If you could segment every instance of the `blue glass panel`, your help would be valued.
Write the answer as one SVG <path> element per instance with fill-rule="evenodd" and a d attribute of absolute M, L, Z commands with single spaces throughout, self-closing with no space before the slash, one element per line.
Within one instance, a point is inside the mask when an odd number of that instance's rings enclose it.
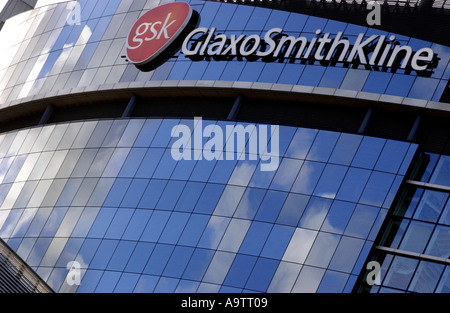
<path fill-rule="evenodd" d="M 193 212 L 200 213 L 210 214 L 213 212 L 216 205 L 224 189 L 224 185 L 216 184 L 207 184 L 204 189 L 200 198 Z"/>
<path fill-rule="evenodd" d="M 265 190 L 257 188 L 247 188 L 235 212 L 234 216 L 236 217 L 248 219 L 253 219 L 266 192 Z"/>
<path fill-rule="evenodd" d="M 283 75 L 280 75 L 278 80 L 277 83 L 285 84 L 289 84 L 296 85 L 299 79 L 302 74 L 305 67 L 304 65 L 287 63 L 284 68 L 282 74 Z"/>
<path fill-rule="evenodd" d="M 343 179 L 346 174 L 348 168 L 343 166 L 328 164 L 325 169 L 314 191 L 314 195 L 323 197 L 328 198 L 335 198 Z"/>
<path fill-rule="evenodd" d="M 305 161 L 303 165 L 293 186 L 291 191 L 294 192 L 306 194 L 312 194 L 319 179 L 320 178 L 325 167 L 324 163 Z"/>
<path fill-rule="evenodd" d="M 178 243 L 179 245 L 195 246 L 197 245 L 204 230 L 209 220 L 209 216 L 201 214 L 192 214 L 182 234 Z"/>
<path fill-rule="evenodd" d="M 170 212 L 164 211 L 154 211 L 141 237 L 141 240 L 152 242 L 157 242 L 170 216 Z"/>
<path fill-rule="evenodd" d="M 122 271 L 124 270 L 133 251 L 136 245 L 136 242 L 130 241 L 120 241 L 110 260 L 108 264 L 107 269 L 115 271 Z"/>
<path fill-rule="evenodd" d="M 395 256 L 391 266 L 383 282 L 383 285 L 406 290 L 407 287 L 411 279 L 415 272 L 415 270 L 419 261 L 414 259 L 399 256 Z"/>
<path fill-rule="evenodd" d="M 325 268 L 327 268 L 330 261 L 340 240 L 340 236 L 335 234 L 331 234 L 323 232 L 319 232 L 309 253 L 305 262 L 305 264 Z"/>
<path fill-rule="evenodd" d="M 157 209 L 165 210 L 169 210 L 169 211 L 173 210 L 174 207 L 182 191 L 185 184 L 185 182 L 183 181 L 169 181 L 166 186 L 164 191 L 156 206 Z"/>
<path fill-rule="evenodd" d="M 153 292 L 159 279 L 159 277 L 150 275 L 142 275 L 139 279 L 133 291 L 133 292 L 138 293 L 149 293 Z"/>
<path fill-rule="evenodd" d="M 351 165 L 356 167 L 360 167 L 369 169 L 373 169 L 383 148 L 386 141 L 385 139 L 369 137 L 364 137 L 358 150 Z"/>
<path fill-rule="evenodd" d="M 199 282 L 187 280 L 180 280 L 180 281 L 175 291 L 177 293 L 195 293 L 197 290 L 200 284 Z"/>
<path fill-rule="evenodd" d="M 300 270 L 302 266 L 298 264 L 287 262 L 282 261 L 280 263 L 267 291 L 267 292 L 272 293 L 286 293 L 290 292 L 296 280 Z"/>
<path fill-rule="evenodd" d="M 270 186 L 270 190 L 271 189 L 286 191 L 290 191 L 291 188 L 304 161 L 288 158 L 284 158 L 281 162 Z"/>
<path fill-rule="evenodd" d="M 312 229 L 320 229 L 321 226 L 327 214 L 333 200 L 316 197 L 312 197 L 306 209 L 299 222 L 299 226 Z"/>
<path fill-rule="evenodd" d="M 431 99 L 438 85 L 439 81 L 440 80 L 422 77 L 417 77 L 408 95 L 408 97 L 412 98 L 427 99 L 427 100 Z"/>
<path fill-rule="evenodd" d="M 317 291 L 319 293 L 341 293 L 343 290 L 349 276 L 348 274 L 333 271 L 327 270 L 325 274 Z"/>
<path fill-rule="evenodd" d="M 161 243 L 165 243 L 176 244 L 189 218 L 189 214 L 185 213 L 173 212 L 169 219 L 165 228 L 159 240 Z"/>
<path fill-rule="evenodd" d="M 385 72 L 383 72 L 371 71 L 362 90 L 362 91 L 383 94 L 385 91 L 393 74 Z"/>
<path fill-rule="evenodd" d="M 363 169 L 355 168 L 349 168 L 344 180 L 336 196 L 336 199 L 350 201 L 354 202 L 358 202 L 359 199 L 369 178 L 371 171 Z"/>
<path fill-rule="evenodd" d="M 375 207 L 363 205 L 358 205 L 354 211 L 347 227 L 344 234 L 347 235 L 361 238 L 365 238 L 367 237 L 376 218 L 378 214 L 379 209 Z"/>
<path fill-rule="evenodd" d="M 360 202 L 364 204 L 376 206 L 382 206 L 383 203 L 392 184 L 394 180 L 395 176 L 391 174 L 379 172 L 374 171 L 370 177 L 369 180 L 361 197 Z"/>
<path fill-rule="evenodd" d="M 220 80 L 229 81 L 237 81 L 246 63 L 242 62 L 238 62 L 230 61 L 232 62 L 228 62 L 220 78 Z"/>
<path fill-rule="evenodd" d="M 329 162 L 341 165 L 350 165 L 362 140 L 363 137 L 358 135 L 348 134 L 341 134 L 333 151 L 329 160 Z"/>
<path fill-rule="evenodd" d="M 107 265 L 117 246 L 118 242 L 117 240 L 102 240 L 97 250 L 97 251 L 89 265 L 89 268 L 96 269 L 105 269 Z"/>
<path fill-rule="evenodd" d="M 392 95 L 397 96 L 406 97 L 410 91 L 415 78 L 414 76 L 409 76 L 401 74 L 394 74 L 387 88 L 386 93 Z"/>
<path fill-rule="evenodd" d="M 314 86 L 318 86 L 321 79 L 325 70 L 325 67 L 311 65 L 307 65 L 304 70 L 298 82 L 299 85 Z"/>
<path fill-rule="evenodd" d="M 443 293 L 449 293 L 450 291 L 450 266 L 447 266 L 438 285 L 436 289 L 436 292 Z"/>
<path fill-rule="evenodd" d="M 228 63 L 224 61 L 214 61 L 209 63 L 205 71 L 204 72 L 202 79 L 205 80 L 219 80 L 225 67 Z"/>
<path fill-rule="evenodd" d="M 249 19 L 255 7 L 251 6 L 243 6 L 238 8 L 233 15 L 228 25 L 227 29 L 230 30 L 243 30 Z M 222 10 L 220 10 L 219 13 L 220 14 Z"/>
<path fill-rule="evenodd" d="M 110 208 L 105 207 L 101 208 L 88 234 L 88 237 L 103 238 L 103 237 L 111 222 L 117 210 L 116 208 Z"/>
<path fill-rule="evenodd" d="M 272 228 L 272 224 L 261 222 L 253 222 L 250 227 L 244 240 L 239 250 L 239 253 L 247 254 L 252 255 L 259 255 Z"/>
<path fill-rule="evenodd" d="M 450 253 L 448 247 L 448 238 L 450 238 L 450 227 L 441 225 L 437 225 L 424 253 L 431 255 L 448 259 L 450 257 Z"/>
<path fill-rule="evenodd" d="M 126 266 L 125 271 L 130 272 L 141 273 L 145 267 L 147 261 L 152 253 L 155 246 L 155 243 L 138 242 Z"/>
<path fill-rule="evenodd" d="M 255 7 L 249 20 L 245 27 L 245 30 L 255 31 L 259 31 L 263 28 L 267 21 L 271 12 L 272 11 L 265 8 Z"/>
<path fill-rule="evenodd" d="M 290 15 L 290 13 L 285 11 L 276 10 L 272 10 L 264 28 L 264 30 L 269 30 L 273 28 L 278 27 L 283 28 Z M 292 20 L 294 23 L 291 23 L 295 26 L 295 16 Z"/>
<path fill-rule="evenodd" d="M 348 69 L 344 68 L 330 67 L 328 67 L 325 72 L 318 86 L 322 87 L 333 88 L 338 88 L 340 87 L 345 76 L 348 70 Z"/>
<path fill-rule="evenodd" d="M 50 215 L 40 235 L 40 236 L 47 237 L 53 237 L 56 233 L 56 232 L 68 209 L 67 207 L 55 207 Z"/>
<path fill-rule="evenodd" d="M 157 275 L 161 275 L 172 253 L 174 246 L 172 245 L 157 244 L 152 253 L 144 270 L 144 273 L 148 274 Z"/>
<path fill-rule="evenodd" d="M 287 196 L 287 193 L 269 190 L 266 194 L 256 215 L 255 220 L 263 221 L 268 222 L 274 222 L 278 216 L 281 209 Z"/>
<path fill-rule="evenodd" d="M 194 252 L 190 261 L 182 277 L 188 279 L 196 280 L 201 281 L 214 255 L 214 251 L 207 249 L 201 249 L 197 248 Z"/>
<path fill-rule="evenodd" d="M 164 180 L 152 179 L 149 183 L 145 192 L 140 200 L 138 207 L 141 208 L 155 208 L 156 204 L 160 197 L 168 181 Z"/>
<path fill-rule="evenodd" d="M 448 186 L 450 185 L 449 180 L 450 182 L 450 156 L 446 156 L 444 155 L 439 158 L 439 160 L 429 181 L 430 183 Z"/>
<path fill-rule="evenodd" d="M 177 279 L 165 277 L 161 277 L 158 282 L 157 286 L 155 288 L 154 293 L 173 293 L 177 285 L 179 280 Z"/>
<path fill-rule="evenodd" d="M 389 140 L 386 143 L 376 164 L 375 169 L 380 171 L 384 171 L 392 173 L 397 173 L 405 156 L 407 152 L 409 147 L 409 143 L 405 142 L 401 142 Z"/>
<path fill-rule="evenodd" d="M 421 261 L 414 276 L 408 289 L 410 291 L 422 293 L 433 293 L 445 266 L 443 264 L 439 264 L 428 262 Z"/>
<path fill-rule="evenodd" d="M 315 267 L 307 266 L 303 266 L 298 277 L 296 282 L 293 288 L 292 292 L 305 293 L 312 293 L 316 292 L 324 274 L 325 270 Z"/>
<path fill-rule="evenodd" d="M 190 259 L 192 254 L 193 254 L 194 248 L 189 247 L 177 246 L 174 250 L 170 259 L 167 264 L 166 268 L 164 270 L 163 275 L 171 277 L 181 277 Z"/>
<path fill-rule="evenodd" d="M 130 220 L 134 212 L 134 209 L 117 209 L 117 211 L 105 235 L 105 238 L 114 239 L 120 239 L 122 236 L 128 223 Z"/>
<path fill-rule="evenodd" d="M 93 239 L 87 238 L 83 243 L 83 244 L 76 258 L 76 261 L 80 263 L 82 269 L 83 268 L 87 268 L 95 254 L 101 242 L 101 239 Z"/>
<path fill-rule="evenodd" d="M 280 77 L 282 73 L 284 66 L 283 64 L 277 63 L 266 63 L 264 67 L 259 76 L 259 79 L 257 76 L 257 81 L 260 82 L 276 83 Z"/>
<path fill-rule="evenodd" d="M 235 258 L 231 267 L 224 281 L 224 285 L 239 287 L 243 288 L 245 285 L 257 260 L 256 257 L 238 254 Z"/>
<path fill-rule="evenodd" d="M 310 198 L 309 196 L 302 195 L 290 193 L 287 198 L 279 215 L 276 222 L 280 224 L 283 224 L 291 226 L 297 226 L 298 223 L 303 213 Z"/>
<path fill-rule="evenodd" d="M 114 290 L 115 293 L 131 293 L 136 285 L 137 282 L 140 276 L 139 274 L 127 273 L 122 273 L 122 274 Z"/>
<path fill-rule="evenodd" d="M 327 162 L 334 148 L 339 137 L 339 133 L 327 131 L 322 131 L 321 129 L 318 133 L 315 139 L 307 156 L 307 160 Z"/>
<path fill-rule="evenodd" d="M 284 226 L 278 225 L 274 225 L 271 232 L 261 253 L 261 256 L 271 258 L 277 259 L 281 259 L 290 241 L 295 229 L 294 227 Z"/>
<path fill-rule="evenodd" d="M 351 272 L 357 260 L 361 250 L 364 244 L 364 241 L 360 239 L 343 236 L 341 240 L 331 261 L 329 268 L 334 270 L 341 271 L 349 273 Z"/>
<path fill-rule="evenodd" d="M 138 205 L 141 198 L 149 183 L 149 180 L 145 179 L 133 179 L 133 180 L 127 190 L 127 192 L 124 197 L 120 204 L 121 207 L 125 207 L 134 208 Z M 107 205 L 106 203 L 103 205 Z M 112 204 L 107 204 L 110 205 Z"/>
<path fill-rule="evenodd" d="M 234 13 L 237 8 L 237 6 L 230 4 L 222 4 L 219 9 L 216 16 L 211 24 L 215 26 L 218 30 L 225 30 L 228 24 L 233 16 Z"/>
<path fill-rule="evenodd" d="M 245 287 L 252 290 L 264 292 L 266 291 L 275 272 L 278 266 L 279 261 L 270 259 L 263 258 L 259 258 L 255 265 L 255 266 L 249 278 Z"/>
<path fill-rule="evenodd" d="M 215 216 L 211 216 L 208 224 L 198 244 L 198 247 L 214 249 L 217 249 L 218 246 L 227 227 L 230 221 L 230 218 Z"/>
<path fill-rule="evenodd" d="M 122 199 L 127 191 L 129 186 L 132 181 L 131 179 L 116 179 L 104 203 L 105 206 L 119 206 L 122 200 Z"/>
<path fill-rule="evenodd" d="M 134 177 L 147 151 L 147 149 L 143 148 L 132 148 L 129 153 L 127 158 L 123 165 L 121 170 L 119 173 L 118 177 Z"/>
<path fill-rule="evenodd" d="M 182 192 L 181 196 L 180 196 L 174 209 L 176 211 L 188 212 L 192 212 L 202 192 L 205 185 L 204 183 L 191 182 L 187 182 Z"/>
<path fill-rule="evenodd" d="M 95 287 L 96 287 L 103 274 L 103 271 L 97 270 L 87 270 L 83 277 L 83 278 L 80 285 L 77 290 L 78 293 L 92 293 L 95 291 Z"/>

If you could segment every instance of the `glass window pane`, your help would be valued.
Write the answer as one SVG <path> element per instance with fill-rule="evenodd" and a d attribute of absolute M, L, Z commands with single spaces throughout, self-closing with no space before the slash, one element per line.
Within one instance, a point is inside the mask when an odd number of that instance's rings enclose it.
<path fill-rule="evenodd" d="M 302 266 L 298 264 L 287 262 L 282 261 L 279 265 L 275 274 L 268 288 L 267 292 L 272 293 L 287 293 L 291 292 L 291 290 L 296 280 Z"/>
<path fill-rule="evenodd" d="M 345 134 L 341 134 L 328 162 L 343 165 L 350 165 L 356 153 L 363 138 L 362 136 L 350 134 Z"/>
<path fill-rule="evenodd" d="M 318 132 L 317 130 L 302 128 L 298 128 L 285 154 L 286 157 L 301 159 L 305 159 Z"/>
<path fill-rule="evenodd" d="M 244 192 L 245 188 L 236 186 L 227 185 L 224 190 L 218 203 L 214 211 L 213 215 L 229 216 L 233 216 L 237 206 Z"/>
<path fill-rule="evenodd" d="M 239 254 L 240 253 L 259 256 L 259 255 L 272 228 L 272 224 L 261 222 L 253 222 L 250 227 L 239 250 Z"/>
<path fill-rule="evenodd" d="M 206 185 L 194 210 L 194 212 L 200 213 L 211 214 L 214 210 L 219 199 L 224 189 L 224 185 L 218 184 L 213 184 L 211 183 Z"/>
<path fill-rule="evenodd" d="M 383 285 L 387 286 L 401 289 L 406 290 L 407 287 L 411 279 L 415 272 L 417 265 L 419 261 L 414 259 L 399 256 L 395 256 L 393 261 L 385 278 L 383 282 Z"/>
<path fill-rule="evenodd" d="M 314 191 L 314 195 L 326 198 L 330 198 L 334 199 L 335 198 L 343 179 L 347 172 L 348 167 L 338 165 L 327 164 L 317 185 Z"/>
<path fill-rule="evenodd" d="M 307 266 L 303 266 L 298 277 L 296 282 L 293 288 L 292 292 L 301 293 L 315 293 L 320 283 L 325 272 L 325 269 L 315 267 Z"/>
<path fill-rule="evenodd" d="M 405 156 L 409 148 L 409 143 L 405 142 L 401 142 L 390 140 L 388 140 L 385 145 L 377 162 L 375 168 L 376 170 L 388 172 L 393 173 L 397 173 Z"/>
<path fill-rule="evenodd" d="M 262 202 L 255 219 L 261 221 L 270 222 L 274 222 L 277 218 L 287 196 L 287 193 L 269 190 L 266 194 Z"/>
<path fill-rule="evenodd" d="M 196 248 L 188 265 L 183 275 L 183 278 L 200 281 L 203 277 L 214 255 L 214 250 Z"/>
<path fill-rule="evenodd" d="M 285 191 L 290 191 L 291 188 L 304 161 L 288 158 L 284 158 L 281 163 L 278 169 L 270 186 L 270 189 Z"/>
<path fill-rule="evenodd" d="M 331 205 L 332 200 L 323 198 L 312 197 L 305 211 L 302 216 L 298 225 L 302 227 L 319 230 L 322 225 L 325 218 Z"/>
<path fill-rule="evenodd" d="M 102 240 L 102 241 L 97 251 L 89 265 L 89 268 L 96 269 L 105 269 L 108 263 L 116 248 L 119 241 L 115 240 Z"/>
<path fill-rule="evenodd" d="M 429 262 L 421 261 L 419 265 L 408 289 L 410 291 L 422 293 L 433 293 L 445 266 L 442 264 L 438 264 Z"/>
<path fill-rule="evenodd" d="M 323 268 L 327 268 L 331 259 L 340 240 L 340 236 L 335 234 L 331 234 L 323 232 L 319 232 L 304 264 L 321 267 Z"/>
<path fill-rule="evenodd" d="M 248 289 L 262 292 L 266 292 L 278 266 L 279 261 L 270 259 L 263 258 L 259 258 L 254 267 L 245 287 Z"/>
<path fill-rule="evenodd" d="M 321 177 L 323 171 L 325 167 L 324 163 L 313 162 L 309 161 L 305 161 L 303 165 L 293 186 L 291 191 L 304 194 L 312 194 L 320 177 Z"/>
<path fill-rule="evenodd" d="M 170 259 L 167 264 L 166 268 L 164 270 L 163 275 L 171 277 L 181 277 L 190 259 L 192 254 L 193 254 L 194 248 L 189 247 L 177 246 L 174 250 Z"/>
<path fill-rule="evenodd" d="M 364 191 L 360 199 L 361 203 L 369 205 L 377 206 L 381 207 L 394 180 L 395 176 L 391 174 L 379 172 L 373 172 L 369 179 Z"/>
<path fill-rule="evenodd" d="M 107 269 L 115 271 L 123 271 L 128 262 L 129 259 L 136 245 L 136 242 L 130 241 L 120 241 L 111 258 L 107 266 Z"/>
<path fill-rule="evenodd" d="M 261 256 L 271 258 L 277 259 L 281 259 L 283 256 L 295 230 L 295 228 L 293 227 L 277 225 L 274 225 L 271 232 L 261 253 Z"/>
<path fill-rule="evenodd" d="M 152 255 L 149 259 L 145 268 L 144 273 L 148 274 L 157 275 L 161 275 L 173 251 L 174 247 L 175 246 L 171 245 L 157 244 L 153 251 Z"/>
<path fill-rule="evenodd" d="M 448 198 L 448 194 L 440 192 L 429 190 L 425 190 L 416 210 L 414 216 L 415 219 L 418 219 L 431 222 L 436 222 Z"/>
<path fill-rule="evenodd" d="M 250 226 L 251 222 L 248 220 L 232 219 L 222 239 L 218 248 L 220 250 L 232 252 L 236 252 L 238 251 L 245 236 Z"/>
<path fill-rule="evenodd" d="M 238 254 L 235 259 L 225 279 L 224 284 L 225 285 L 243 288 L 246 283 L 257 260 L 257 257 Z"/>
<path fill-rule="evenodd" d="M 349 276 L 348 274 L 327 270 L 325 274 L 317 291 L 319 293 L 342 293 L 346 283 Z"/>
<path fill-rule="evenodd" d="M 173 212 L 169 219 L 161 236 L 158 242 L 165 243 L 176 244 L 188 220 L 190 215 L 186 213 Z"/>
<path fill-rule="evenodd" d="M 335 270 L 350 273 L 352 270 L 359 256 L 361 250 L 364 244 L 363 240 L 355 238 L 343 236 L 340 241 L 335 253 L 331 261 L 329 268 Z"/>
<path fill-rule="evenodd" d="M 185 183 L 184 181 L 169 181 L 166 186 L 164 191 L 156 206 L 157 209 L 166 210 L 172 211 L 184 187 Z"/>
<path fill-rule="evenodd" d="M 227 227 L 230 221 L 230 218 L 215 216 L 211 216 L 208 224 L 199 242 L 198 246 L 204 248 L 217 249 L 218 246 Z"/>
<path fill-rule="evenodd" d="M 314 242 L 318 232 L 316 231 L 301 228 L 297 228 L 294 233 L 286 250 L 282 259 L 286 261 L 304 264 L 304 263 L 311 248 Z"/>
<path fill-rule="evenodd" d="M 223 252 L 221 251 L 217 251 L 214 256 L 207 270 L 203 279 L 204 282 L 212 283 L 217 284 L 222 284 L 224 280 L 235 257 L 234 253 Z"/>
<path fill-rule="evenodd" d="M 355 168 L 349 168 L 349 169 L 336 196 L 336 199 L 354 202 L 358 202 L 359 199 L 369 178 L 371 171 L 363 169 Z"/>
<path fill-rule="evenodd" d="M 450 256 L 449 246 L 450 240 L 450 227 L 441 225 L 437 225 L 424 253 L 435 256 L 445 258 L 449 258 Z"/>
<path fill-rule="evenodd" d="M 234 215 L 236 217 L 248 219 L 253 219 L 266 192 L 265 190 L 257 188 L 247 188 L 244 193 Z"/>
<path fill-rule="evenodd" d="M 378 214 L 379 209 L 375 207 L 363 205 L 358 205 L 354 211 L 347 227 L 344 234 L 350 236 L 362 238 L 367 238 L 372 227 Z"/>
<path fill-rule="evenodd" d="M 197 245 L 204 230 L 209 220 L 209 216 L 201 214 L 192 214 L 182 234 L 178 243 L 179 245 L 195 246 Z"/>
<path fill-rule="evenodd" d="M 277 219 L 277 223 L 292 226 L 297 226 L 301 216 L 303 213 L 309 201 L 310 197 L 308 196 L 298 194 L 290 193 L 287 198 L 279 215 Z"/>
<path fill-rule="evenodd" d="M 155 246 L 155 243 L 138 242 L 126 266 L 125 271 L 129 272 L 142 273 L 149 258 L 152 253 Z"/>
<path fill-rule="evenodd" d="M 351 165 L 357 167 L 365 168 L 369 169 L 373 169 L 383 148 L 386 141 L 385 139 L 369 137 L 364 137 Z"/>

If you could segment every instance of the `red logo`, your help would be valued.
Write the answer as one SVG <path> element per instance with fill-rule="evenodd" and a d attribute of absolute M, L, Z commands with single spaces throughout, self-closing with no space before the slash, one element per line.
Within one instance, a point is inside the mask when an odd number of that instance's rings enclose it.
<path fill-rule="evenodd" d="M 176 2 L 159 6 L 149 11 L 139 18 L 132 28 L 128 36 L 127 43 L 127 57 L 130 62 L 134 63 L 137 67 L 147 64 L 162 54 L 177 38 L 183 31 L 191 20 L 193 11 L 187 3 L 183 2 Z"/>

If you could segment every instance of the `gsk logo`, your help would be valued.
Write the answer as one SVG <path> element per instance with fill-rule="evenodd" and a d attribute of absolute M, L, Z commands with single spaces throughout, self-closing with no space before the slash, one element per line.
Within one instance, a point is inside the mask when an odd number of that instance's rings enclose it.
<path fill-rule="evenodd" d="M 181 2 L 176 2 L 159 6 L 149 11 L 138 19 L 131 29 L 127 39 L 127 57 L 130 62 L 135 64 L 141 71 L 150 71 L 166 61 L 169 58 L 180 48 L 186 34 L 196 27 L 199 21 L 199 15 L 187 3 Z"/>

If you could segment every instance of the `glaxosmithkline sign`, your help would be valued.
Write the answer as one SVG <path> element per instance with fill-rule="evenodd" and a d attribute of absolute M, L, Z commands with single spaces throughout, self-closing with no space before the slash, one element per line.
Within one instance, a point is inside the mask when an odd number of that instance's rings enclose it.
<path fill-rule="evenodd" d="M 243 35 L 217 33 L 215 28 L 196 27 L 198 18 L 188 4 L 180 2 L 163 5 L 148 12 L 138 20 L 132 29 L 128 38 L 127 54 L 129 60 L 142 69 L 142 66 L 163 52 L 166 56 L 170 53 L 174 53 L 181 48 L 182 53 L 193 60 L 229 60 L 245 58 L 252 61 L 260 59 L 266 62 L 273 62 L 283 60 L 306 62 L 320 62 L 325 65 L 332 64 L 339 62 L 355 65 L 364 65 L 367 69 L 384 70 L 391 68 L 393 72 L 398 68 L 405 69 L 405 74 L 413 70 L 422 75 L 430 75 L 438 60 L 432 49 L 427 47 L 415 51 L 408 45 L 401 45 L 395 42 L 395 36 L 375 35 L 365 38 L 365 34 L 360 33 L 352 44 L 340 31 L 333 39 L 330 33 L 323 33 L 320 29 L 316 29 L 316 35 L 310 40 L 303 36 L 297 37 L 286 35 L 281 28 L 273 28 L 269 30 L 262 36 L 258 34 Z M 166 49 L 171 42 L 178 43 L 170 47 L 173 49 Z"/>

